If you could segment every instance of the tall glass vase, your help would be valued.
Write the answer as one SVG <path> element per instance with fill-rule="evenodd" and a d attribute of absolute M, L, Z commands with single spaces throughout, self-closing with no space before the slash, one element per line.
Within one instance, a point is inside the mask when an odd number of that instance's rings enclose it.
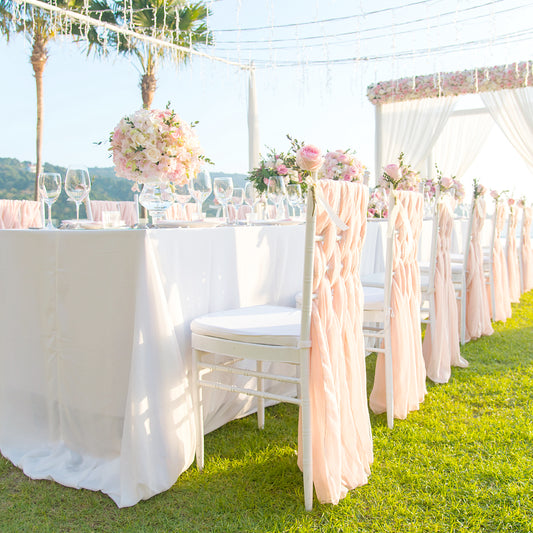
<path fill-rule="evenodd" d="M 139 197 L 140 204 L 148 210 L 152 221 L 152 227 L 157 227 L 159 222 L 163 217 L 166 211 L 173 203 L 173 194 L 168 182 L 154 182 L 143 184 L 142 192 Z"/>

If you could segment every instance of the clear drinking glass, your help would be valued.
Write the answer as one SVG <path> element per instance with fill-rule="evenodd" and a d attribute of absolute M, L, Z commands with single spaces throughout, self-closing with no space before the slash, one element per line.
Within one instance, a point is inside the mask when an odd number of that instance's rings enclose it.
<path fill-rule="evenodd" d="M 166 210 L 172 205 L 174 200 L 172 191 L 168 183 L 160 182 L 156 182 L 152 183 L 145 183 L 139 198 L 140 204 L 148 210 L 152 220 L 152 227 L 157 228 L 158 223 L 164 215 Z"/>
<path fill-rule="evenodd" d="M 90 192 L 91 186 L 90 178 L 88 170 L 86 167 L 76 167 L 72 166 L 67 169 L 65 180 L 65 190 L 67 194 L 76 204 L 76 228 L 80 228 L 79 221 L 79 208 L 81 203 L 86 199 Z"/>
<path fill-rule="evenodd" d="M 189 185 L 189 182 L 181 185 L 174 184 L 174 198 L 179 205 L 180 205 L 180 209 L 182 220 L 188 220 L 188 216 L 186 211 L 185 204 L 189 202 L 192 196 Z"/>
<path fill-rule="evenodd" d="M 56 201 L 60 194 L 61 190 L 61 177 L 59 173 L 54 173 L 47 172 L 39 174 L 38 183 L 40 196 L 44 201 L 48 208 L 48 221 L 45 229 L 56 229 L 53 225 L 52 221 L 51 208 L 52 204 Z"/>
<path fill-rule="evenodd" d="M 228 211 L 227 207 L 229 202 L 232 197 L 233 191 L 233 181 L 231 177 L 223 177 L 221 178 L 215 178 L 213 188 L 215 197 L 223 207 L 223 215 L 225 223 L 228 223 Z"/>
<path fill-rule="evenodd" d="M 253 183 L 251 182 L 246 182 L 244 190 L 244 199 L 245 203 L 249 206 L 251 210 L 250 215 L 250 220 L 253 219 L 253 215 L 255 207 L 257 203 L 258 197 L 257 192 Z"/>
<path fill-rule="evenodd" d="M 282 206 L 286 193 L 286 188 L 284 178 L 283 176 L 274 176 L 269 178 L 269 182 L 267 188 L 267 194 L 268 198 L 276 207 L 276 218 L 280 219 L 283 218 L 283 213 Z"/>
<path fill-rule="evenodd" d="M 298 207 L 300 216 L 301 216 L 301 208 L 300 208 L 302 197 L 301 187 L 300 184 L 288 184 L 287 187 L 287 197 L 289 205 L 292 207 L 293 216 L 295 216 L 296 211 L 296 207 Z"/>
<path fill-rule="evenodd" d="M 235 208 L 235 220 L 238 224 L 239 220 L 239 208 L 243 205 L 244 199 L 244 189 L 242 188 L 234 188 L 233 191 L 232 198 L 231 202 Z"/>
<path fill-rule="evenodd" d="M 201 169 L 189 182 L 189 186 L 190 192 L 196 203 L 197 207 L 197 215 L 200 220 L 203 218 L 202 211 L 202 203 L 208 198 L 212 191 L 212 183 L 210 175 L 206 169 Z"/>

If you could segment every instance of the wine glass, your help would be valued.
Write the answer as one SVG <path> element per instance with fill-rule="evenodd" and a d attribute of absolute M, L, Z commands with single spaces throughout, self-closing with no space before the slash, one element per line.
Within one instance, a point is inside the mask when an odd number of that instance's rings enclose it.
<path fill-rule="evenodd" d="M 252 219 L 255 206 L 257 202 L 257 192 L 253 183 L 251 182 L 246 182 L 244 190 L 244 202 L 250 207 L 251 211 L 250 215 L 250 219 Z"/>
<path fill-rule="evenodd" d="M 244 189 L 242 188 L 234 188 L 233 191 L 231 203 L 232 203 L 235 209 L 235 220 L 237 224 L 239 221 L 239 209 L 242 205 L 244 200 Z"/>
<path fill-rule="evenodd" d="M 203 219 L 202 208 L 203 202 L 208 198 L 212 191 L 212 184 L 210 174 L 206 169 L 201 169 L 189 182 L 189 190 L 197 205 L 197 215 L 199 220 Z"/>
<path fill-rule="evenodd" d="M 214 191 L 215 197 L 223 207 L 223 215 L 225 223 L 228 223 L 228 208 L 227 208 L 229 201 L 232 197 L 233 191 L 233 181 L 231 177 L 224 177 L 220 178 L 214 178 Z"/>
<path fill-rule="evenodd" d="M 271 176 L 269 180 L 267 188 L 267 194 L 268 198 L 276 207 L 276 218 L 283 218 L 282 213 L 282 203 L 285 197 L 286 193 L 285 181 L 283 176 Z"/>
<path fill-rule="evenodd" d="M 85 167 L 78 167 L 72 166 L 67 169 L 65 180 L 65 190 L 70 199 L 74 201 L 76 205 L 76 229 L 80 228 L 79 219 L 79 209 L 80 205 L 88 196 L 91 188 L 91 184 L 88 169 Z"/>
<path fill-rule="evenodd" d="M 52 222 L 51 209 L 52 204 L 57 200 L 61 192 L 61 176 L 57 173 L 46 172 L 39 174 L 38 181 L 39 192 L 41 197 L 48 207 L 48 222 L 45 229 L 55 229 L 55 228 Z"/>
<path fill-rule="evenodd" d="M 298 207 L 301 215 L 300 204 L 302 197 L 301 188 L 300 184 L 288 184 L 287 187 L 287 196 L 289 205 L 292 207 L 293 216 L 295 216 L 296 211 L 296 207 Z"/>
<path fill-rule="evenodd" d="M 182 220 L 187 220 L 188 216 L 186 210 L 185 205 L 191 198 L 191 190 L 190 192 L 189 182 L 179 185 L 174 183 L 174 198 L 180 206 Z"/>

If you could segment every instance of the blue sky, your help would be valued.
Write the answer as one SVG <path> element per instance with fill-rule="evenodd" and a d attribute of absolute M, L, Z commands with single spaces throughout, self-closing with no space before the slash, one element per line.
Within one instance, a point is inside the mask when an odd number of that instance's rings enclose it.
<path fill-rule="evenodd" d="M 366 99 L 367 84 L 398 77 L 531 60 L 532 37 L 499 46 L 497 36 L 526 30 L 533 19 L 532 3 L 522 0 L 433 0 L 425 2 L 390 0 L 221 0 L 209 2 L 213 13 L 210 24 L 213 29 L 241 29 L 234 32 L 214 32 L 218 44 L 211 53 L 245 62 L 255 58 L 259 67 L 268 62 L 277 64 L 256 70 L 261 144 L 281 150 L 288 148 L 286 133 L 326 149 L 352 148 L 371 170 L 374 162 L 374 108 Z M 105 141 L 120 117 L 141 107 L 139 76 L 134 60 L 114 55 L 104 60 L 87 57 L 83 48 L 66 39 L 50 44 L 50 55 L 44 74 L 44 160 L 59 165 L 111 166 Z M 153 107 L 164 107 L 169 100 L 182 119 L 200 122 L 197 130 L 206 153 L 215 163 L 215 171 L 246 172 L 248 164 L 247 135 L 247 72 L 195 57 L 187 66 L 162 65 Z M 21 36 L 15 36 L 9 44 L 0 40 L 1 104 L 0 156 L 35 160 L 35 85 L 29 60 L 30 44 Z M 533 176 L 497 131 L 464 180 L 477 175 L 490 187 L 497 187 L 504 172 L 512 176 L 514 191 L 533 197 Z M 485 46 L 469 48 L 454 45 L 487 38 Z M 339 65 L 334 61 L 350 57 L 375 58 Z M 404 58 L 404 52 L 426 50 L 425 54 Z M 326 66 L 310 66 L 313 60 L 325 60 Z M 385 10 L 396 6 L 397 9 L 361 16 L 364 12 Z M 296 61 L 294 67 L 280 67 L 284 61 Z M 312 23 L 280 28 L 276 26 L 304 22 Z M 248 27 L 266 26 L 265 30 L 248 31 Z M 438 51 L 441 46 L 450 46 L 453 52 Z M 342 17 L 346 20 L 317 22 Z M 418 18 L 418 24 L 406 23 Z"/>

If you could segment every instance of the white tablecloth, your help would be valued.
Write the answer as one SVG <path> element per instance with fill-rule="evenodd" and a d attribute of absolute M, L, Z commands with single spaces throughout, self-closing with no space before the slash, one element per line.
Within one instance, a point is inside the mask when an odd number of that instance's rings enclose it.
<path fill-rule="evenodd" d="M 187 375 L 190 358 L 190 321 L 200 314 L 225 308 L 266 303 L 293 305 L 295 293 L 300 290 L 304 226 L 130 231 L 0 231 L 0 451 L 32 478 L 51 478 L 65 485 L 104 491 L 120 506 L 128 506 L 169 488 L 194 459 L 194 425 Z M 220 391 L 221 397 L 212 396 L 207 405 L 206 428 L 207 432 L 250 409 L 248 402 Z"/>

